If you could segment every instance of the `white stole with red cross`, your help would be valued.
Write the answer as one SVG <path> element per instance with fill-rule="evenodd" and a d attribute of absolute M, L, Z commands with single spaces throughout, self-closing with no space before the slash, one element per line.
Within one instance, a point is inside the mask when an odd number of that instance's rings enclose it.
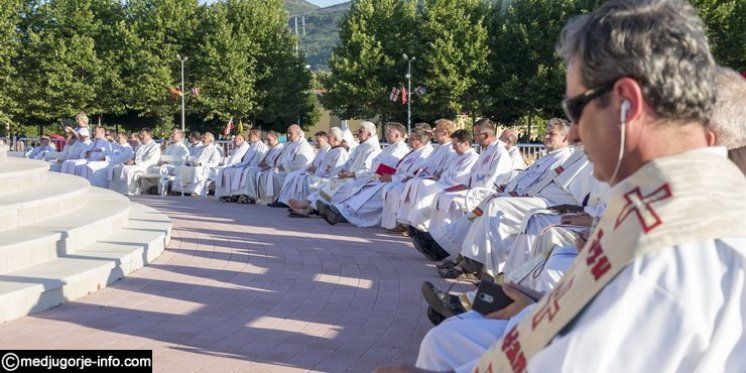
<path fill-rule="evenodd" d="M 637 258 L 654 251 L 687 243 L 746 235 L 746 201 L 741 194 L 746 188 L 746 178 L 727 158 L 702 151 L 695 151 L 654 160 L 614 187 L 609 197 L 609 205 L 598 226 L 572 266 L 552 292 L 543 297 L 532 314 L 527 316 L 490 349 L 480 361 L 474 372 L 524 372 L 530 359 L 541 350 L 593 300 L 595 296 L 629 264 Z"/>

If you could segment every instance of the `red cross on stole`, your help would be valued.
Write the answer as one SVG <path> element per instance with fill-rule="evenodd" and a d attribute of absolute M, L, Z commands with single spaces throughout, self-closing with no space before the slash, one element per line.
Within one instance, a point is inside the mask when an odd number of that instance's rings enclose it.
<path fill-rule="evenodd" d="M 615 229 L 619 227 L 626 219 L 630 215 L 634 212 L 643 230 L 646 234 L 663 223 L 656 211 L 651 206 L 652 204 L 672 197 L 671 189 L 669 184 L 665 183 L 659 188 L 647 195 L 643 196 L 639 186 L 624 194 L 624 198 L 627 202 L 620 212 L 616 220 Z"/>

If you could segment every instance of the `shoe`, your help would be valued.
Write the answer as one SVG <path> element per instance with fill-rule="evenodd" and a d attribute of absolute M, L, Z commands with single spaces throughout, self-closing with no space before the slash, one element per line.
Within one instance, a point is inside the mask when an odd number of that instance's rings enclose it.
<path fill-rule="evenodd" d="M 438 269 L 438 275 L 443 278 L 450 279 L 455 279 L 464 274 L 463 270 L 459 267 L 458 266 L 454 266 L 454 267 L 442 269 Z"/>
<path fill-rule="evenodd" d="M 223 202 L 229 203 L 227 202 L 232 202 L 232 197 L 228 196 L 224 196 L 219 198 L 219 199 L 222 203 Z"/>
<path fill-rule="evenodd" d="M 158 194 L 158 187 L 156 186 L 152 186 L 147 189 L 147 194 L 155 195 Z"/>
<path fill-rule="evenodd" d="M 437 326 L 445 320 L 445 317 L 439 314 L 432 309 L 432 308 L 428 307 L 427 314 L 428 318 L 434 326 Z"/>
<path fill-rule="evenodd" d="M 293 218 L 308 218 L 308 216 L 306 215 L 301 214 L 293 212 L 290 212 L 288 215 L 288 217 Z"/>
<path fill-rule="evenodd" d="M 450 254 L 441 248 L 428 232 L 424 232 L 410 226 L 408 227 L 409 235 L 416 249 L 432 261 L 441 261 L 450 256 Z"/>
<path fill-rule="evenodd" d="M 448 294 L 435 287 L 432 283 L 426 281 L 422 283 L 421 292 L 423 297 L 430 307 L 437 313 L 446 318 L 466 312 L 461 303 L 458 296 Z"/>
<path fill-rule="evenodd" d="M 268 207 L 279 208 L 288 208 L 289 206 L 285 204 L 278 201 L 276 202 L 274 202 L 267 205 Z"/>
<path fill-rule="evenodd" d="M 438 269 L 446 269 L 454 267 L 458 264 L 454 262 L 449 260 L 447 260 L 435 266 Z"/>
<path fill-rule="evenodd" d="M 318 204 L 319 212 L 324 220 L 331 225 L 335 225 L 341 223 L 347 222 L 345 218 L 341 214 L 334 206 L 327 205 L 322 203 Z"/>
<path fill-rule="evenodd" d="M 255 200 L 246 195 L 242 195 L 238 198 L 237 202 L 240 204 L 251 204 L 255 203 Z"/>

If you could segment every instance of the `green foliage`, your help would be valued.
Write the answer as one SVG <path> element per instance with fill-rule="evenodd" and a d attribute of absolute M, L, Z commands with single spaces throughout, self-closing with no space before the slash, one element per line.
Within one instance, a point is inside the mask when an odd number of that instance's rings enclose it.
<path fill-rule="evenodd" d="M 340 28 L 340 43 L 335 49 L 330 61 L 331 73 L 323 82 L 328 92 L 322 97 L 322 103 L 341 118 L 369 118 L 380 114 L 382 118 L 401 118 L 405 109 L 403 105 L 389 102 L 389 93 L 392 87 L 402 85 L 406 64 L 402 57 L 403 53 L 414 51 L 414 35 L 411 27 L 416 21 L 416 8 L 414 2 L 398 0 L 360 0 L 355 2 Z"/>
<path fill-rule="evenodd" d="M 738 71 L 746 71 L 746 1 L 740 0 L 691 0 L 699 14 L 708 26 L 708 36 L 716 62 L 721 65 L 730 67 Z"/>
<path fill-rule="evenodd" d="M 13 115 L 18 109 L 18 103 L 16 98 L 21 88 L 17 78 L 17 70 L 12 61 L 16 57 L 19 41 L 16 28 L 20 20 L 21 0 L 0 0 L 0 88 L 0 130 L 3 132 L 11 132 L 11 125 L 15 129 L 17 124 L 13 120 Z"/>

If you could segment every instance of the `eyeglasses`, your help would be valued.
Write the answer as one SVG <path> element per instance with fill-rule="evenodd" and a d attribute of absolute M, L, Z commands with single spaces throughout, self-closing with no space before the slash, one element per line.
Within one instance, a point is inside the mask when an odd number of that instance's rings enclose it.
<path fill-rule="evenodd" d="M 567 118 L 574 123 L 578 123 L 585 107 L 594 99 L 611 91 L 616 83 L 616 79 L 611 81 L 604 83 L 581 94 L 576 96 L 564 99 L 561 104 Z"/>

